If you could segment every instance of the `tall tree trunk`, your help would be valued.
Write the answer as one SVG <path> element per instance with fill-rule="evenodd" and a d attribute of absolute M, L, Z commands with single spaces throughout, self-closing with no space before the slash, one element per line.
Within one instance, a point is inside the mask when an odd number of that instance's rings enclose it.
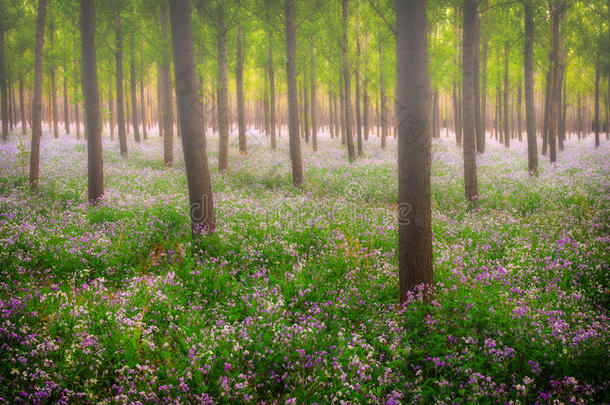
<path fill-rule="evenodd" d="M 241 154 L 247 154 L 245 119 L 243 82 L 243 70 L 244 56 L 243 43 L 244 39 L 242 26 L 239 24 L 236 41 L 236 80 L 237 114 L 238 132 L 239 150 Z"/>
<path fill-rule="evenodd" d="M 534 31 L 535 27 L 534 22 L 534 17 L 533 0 L 525 0 L 523 3 L 524 7 L 525 21 L 525 42 L 523 62 L 523 71 L 525 78 L 525 124 L 527 131 L 527 167 L 530 175 L 538 176 L 538 143 L 536 137 L 536 116 L 534 110 Z"/>
<path fill-rule="evenodd" d="M 95 33 L 95 0 L 81 0 L 80 17 L 81 45 L 83 80 L 82 86 L 85 104 L 86 129 L 88 164 L 88 198 L 90 203 L 96 204 L 104 192 L 102 144 L 100 118 L 100 106 L 96 60 Z"/>
<path fill-rule="evenodd" d="M 600 110 L 600 67 L 598 61 L 595 67 L 595 75 L 594 106 L 594 125 L 595 143 L 595 147 L 600 147 L 600 123 L 601 119 Z"/>
<path fill-rule="evenodd" d="M 170 67 L 171 57 L 170 53 L 164 53 L 162 61 L 160 65 L 160 72 L 162 88 L 161 91 L 161 110 L 163 134 L 164 152 L 164 164 L 167 166 L 172 166 L 174 161 L 173 152 L 173 127 L 174 123 L 171 78 L 171 72 Z M 170 44 L 170 35 L 168 31 L 168 12 L 167 5 L 165 2 L 161 4 L 161 14 L 162 36 L 166 43 Z"/>
<path fill-rule="evenodd" d="M 578 140 L 581 140 L 583 133 L 583 128 L 582 107 L 582 101 L 581 99 L 582 97 L 580 93 L 578 94 L 577 109 L 577 128 Z"/>
<path fill-rule="evenodd" d="M 331 91 L 329 90 L 328 94 L 329 102 L 329 130 L 331 138 L 332 140 L 335 136 L 334 115 L 333 108 L 333 95 Z"/>
<path fill-rule="evenodd" d="M 203 232 L 213 232 L 215 228 L 215 221 L 213 207 L 213 197 L 206 151 L 206 144 L 203 123 L 202 108 L 199 98 L 199 92 L 196 77 L 196 67 L 194 59 L 190 5 L 188 0 L 169 0 L 173 54 L 174 58 L 174 73 L 176 84 L 176 92 L 178 119 L 183 147 L 186 173 L 189 193 L 190 213 L 193 235 L 197 235 Z"/>
<path fill-rule="evenodd" d="M 522 142 L 522 87 L 520 82 L 517 91 L 517 132 L 518 140 Z"/>
<path fill-rule="evenodd" d="M 22 134 L 26 134 L 27 121 L 25 112 L 24 97 L 24 91 L 23 80 L 21 77 L 19 80 L 19 90 L 20 106 L 20 110 L 21 124 Z"/>
<path fill-rule="evenodd" d="M 287 59 L 286 64 L 288 95 L 289 125 L 290 156 L 291 158 L 293 182 L 294 186 L 301 187 L 303 184 L 303 176 L 302 161 L 300 145 L 298 117 L 298 98 L 296 80 L 296 39 L 295 16 L 295 0 L 285 0 L 285 14 L 286 18 L 285 23 Z"/>
<path fill-rule="evenodd" d="M 42 124 L 41 120 L 42 110 L 43 51 L 44 39 L 45 23 L 47 7 L 47 0 L 39 0 L 38 7 L 36 29 L 36 34 L 34 68 L 34 88 L 32 118 L 33 123 L 32 130 L 32 137 L 30 159 L 30 167 L 29 184 L 33 189 L 37 189 L 39 180 L 40 152 L 40 139 L 42 135 Z M 8 114 L 3 116 L 4 119 Z"/>
<path fill-rule="evenodd" d="M 356 117 L 357 139 L 357 151 L 359 157 L 363 155 L 362 124 L 361 123 L 360 98 L 360 71 L 358 65 L 361 54 L 360 34 L 358 33 L 356 38 L 357 42 L 357 61 L 355 73 L 355 109 Z"/>
<path fill-rule="evenodd" d="M 68 96 L 68 74 L 64 64 L 64 69 L 63 90 L 63 94 L 64 116 L 64 127 L 66 134 L 70 134 L 70 120 Z"/>
<path fill-rule="evenodd" d="M 474 76 L 474 105 L 475 139 L 476 149 L 478 153 L 483 153 L 479 146 L 481 143 L 481 138 L 484 137 L 484 129 L 481 115 L 480 94 L 480 76 L 479 72 L 480 56 L 480 18 L 478 10 L 475 15 L 474 30 L 474 68 L 473 72 Z"/>
<path fill-rule="evenodd" d="M 270 137 L 272 151 L 276 149 L 276 113 L 275 96 L 276 98 L 275 89 L 274 66 L 273 58 L 272 41 L 272 34 L 269 30 L 269 38 L 268 61 L 269 87 L 270 93 L 269 97 L 270 121 Z"/>
<path fill-rule="evenodd" d="M 5 49 L 5 29 L 3 24 L 0 20 L 0 86 L 1 108 L 2 130 L 2 137 L 3 141 L 8 141 L 9 137 L 8 99 L 7 80 Z"/>
<path fill-rule="evenodd" d="M 137 101 L 137 82 L 135 64 L 135 46 L 133 38 L 130 41 L 130 82 L 131 104 L 131 116 L 135 142 L 139 143 L 141 139 L 140 138 Z"/>
<path fill-rule="evenodd" d="M 504 115 L 503 120 L 504 145 L 508 148 L 510 146 L 509 121 L 509 104 L 508 106 L 509 98 L 509 49 L 508 42 L 505 42 L 504 47 L 504 82 L 503 105 L 503 111 Z"/>
<path fill-rule="evenodd" d="M 368 92 L 368 79 L 365 75 L 363 82 L 363 112 L 364 140 L 368 142 L 370 129 L 369 125 L 369 101 L 370 103 Z"/>
<path fill-rule="evenodd" d="M 50 68 L 51 94 L 52 118 L 53 130 L 54 138 L 59 138 L 58 123 L 57 98 L 56 85 L 55 74 L 55 70 L 52 65 Z M 53 50 L 54 44 L 54 27 L 51 22 L 49 29 L 50 39 L 50 44 L 51 50 Z"/>
<path fill-rule="evenodd" d="M 142 72 L 142 77 L 140 81 L 140 102 L 141 114 L 140 116 L 142 124 L 142 135 L 144 140 L 148 140 L 147 125 L 148 121 L 148 117 L 146 109 L 145 97 L 144 84 L 144 69 Z M 140 65 L 144 68 L 143 64 Z"/>
<path fill-rule="evenodd" d="M 120 153 L 122 157 L 127 157 L 128 153 L 127 144 L 126 126 L 124 109 L 123 86 L 123 53 L 122 22 L 119 14 L 117 18 L 115 30 L 116 40 L 116 49 L 115 53 L 116 65 L 116 105 L 117 113 L 118 133 L 120 148 Z"/>
<path fill-rule="evenodd" d="M 384 51 L 383 42 L 380 37 L 379 44 L 379 53 L 380 95 L 380 117 L 379 117 L 381 124 L 381 148 L 385 149 L 386 145 L 386 141 L 388 134 L 386 103 L 385 75 L 384 68 Z M 377 0 L 377 6 L 379 9 L 379 0 Z M 380 36 L 382 34 L 377 34 Z"/>
<path fill-rule="evenodd" d="M 302 97 L 303 103 L 302 102 L 303 108 L 303 129 L 306 143 L 309 143 L 309 139 L 310 135 L 309 130 L 310 130 L 309 125 L 309 108 L 307 88 L 307 80 L 304 74 Z"/>
<path fill-rule="evenodd" d="M 480 111 L 481 118 L 480 123 L 481 127 L 477 134 L 477 151 L 480 153 L 484 153 L 485 149 L 487 122 L 487 71 L 488 49 L 488 40 L 486 34 L 482 36 L 483 46 L 482 54 L 480 63 L 481 67 L 481 98 L 480 96 L 481 104 L 481 113 Z M 484 2 L 484 8 L 487 4 L 487 1 Z M 487 19 L 485 16 L 485 22 Z"/>
<path fill-rule="evenodd" d="M 562 83 L 560 93 L 560 102 L 559 100 L 560 116 L 558 126 L 558 146 L 560 151 L 564 151 L 564 146 L 566 123 L 565 119 L 566 111 L 566 99 L 565 84 L 564 86 L 565 81 L 562 73 Z M 562 66 L 565 60 L 562 56 Z"/>
<path fill-rule="evenodd" d="M 396 0 L 397 35 L 396 40 L 398 115 L 398 185 L 399 189 L 398 208 L 399 260 L 399 294 L 401 303 L 407 302 L 411 293 L 415 293 L 416 288 L 423 285 L 427 288 L 426 295 L 430 298 L 433 285 L 433 272 L 430 181 L 431 173 L 431 122 L 430 112 L 431 94 L 427 63 L 426 0 L 405 1 Z"/>
<path fill-rule="evenodd" d="M 463 143 L 464 173 L 465 191 L 466 199 L 475 205 L 478 205 L 478 191 L 477 178 L 476 155 L 475 116 L 475 103 L 474 99 L 475 83 L 474 75 L 475 71 L 474 63 L 475 59 L 474 55 L 475 49 L 475 22 L 477 10 L 477 0 L 464 0 L 463 13 L 462 73 L 463 95 L 462 105 L 463 115 Z"/>
<path fill-rule="evenodd" d="M 439 113 L 439 92 L 438 90 L 434 90 L 433 94 L 432 115 L 432 137 L 435 138 L 439 138 L 440 136 L 440 129 L 438 124 L 438 120 L 436 119 Z"/>
<path fill-rule="evenodd" d="M 218 156 L 219 172 L 224 172 L 228 170 L 229 124 L 228 86 L 227 69 L 226 42 L 226 37 L 227 31 L 224 19 L 224 7 L 220 1 L 218 4 L 216 28 L 217 32 L 218 58 L 218 114 L 219 136 L 219 151 Z"/>
<path fill-rule="evenodd" d="M 560 32 L 560 28 L 563 11 L 564 0 L 558 0 L 553 10 L 551 10 L 552 18 L 551 26 L 552 38 L 552 48 L 550 58 L 552 73 L 552 83 L 551 98 L 550 102 L 551 106 L 549 136 L 549 157 L 551 163 L 555 162 L 557 158 L 556 142 L 558 129 L 559 115 L 559 108 L 561 85 L 561 73 L 560 50 L 561 45 Z"/>
<path fill-rule="evenodd" d="M 112 92 L 112 83 L 110 83 L 108 89 L 108 99 L 109 119 L 109 123 L 110 137 L 113 142 L 114 139 L 114 128 L 115 130 L 114 115 L 113 103 Z"/>
<path fill-rule="evenodd" d="M 313 42 L 311 43 L 310 52 L 311 64 L 310 68 L 311 96 L 311 117 L 312 139 L 312 148 L 315 153 L 318 149 L 318 139 L 317 141 L 318 126 L 316 110 L 317 103 L 316 96 L 315 69 L 315 55 Z"/>
<path fill-rule="evenodd" d="M 552 68 L 549 69 L 546 75 L 544 110 L 544 115 L 542 151 L 542 155 L 546 155 L 548 147 L 549 136 L 550 126 L 551 108 L 550 101 L 551 103 L 552 83 Z"/>

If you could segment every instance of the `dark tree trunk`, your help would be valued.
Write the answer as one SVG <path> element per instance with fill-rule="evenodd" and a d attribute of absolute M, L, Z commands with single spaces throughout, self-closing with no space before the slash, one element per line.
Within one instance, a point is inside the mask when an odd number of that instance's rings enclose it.
<path fill-rule="evenodd" d="M 600 123 L 601 119 L 600 112 L 600 67 L 598 62 L 595 67 L 595 75 L 594 106 L 595 104 L 594 111 L 594 125 L 595 143 L 595 147 L 600 147 Z"/>
<path fill-rule="evenodd" d="M 517 90 L 517 108 L 516 106 L 517 112 L 517 132 L 518 140 L 522 142 L 522 91 L 522 87 L 520 83 Z"/>
<path fill-rule="evenodd" d="M 360 98 L 360 72 L 357 63 L 355 73 L 355 110 L 356 116 L 357 138 L 357 150 L 358 156 L 362 156 L 363 154 L 362 125 L 361 121 Z M 358 34 L 357 39 L 357 59 L 359 60 L 361 53 L 360 37 Z"/>
<path fill-rule="evenodd" d="M 290 156 L 291 158 L 293 182 L 294 186 L 301 187 L 303 184 L 303 173 L 301 151 L 300 146 L 298 115 L 298 98 L 296 80 L 296 40 L 295 17 L 295 0 L 285 0 L 285 11 L 286 21 L 285 20 L 287 60 L 286 64 L 288 95 L 289 125 Z"/>
<path fill-rule="evenodd" d="M 57 100 L 57 96 L 55 74 L 55 69 L 51 65 L 50 70 L 51 92 L 51 100 L 52 116 L 53 130 L 54 138 L 59 138 L 58 121 Z M 51 22 L 49 29 L 50 40 L 50 44 L 51 50 L 53 50 L 54 42 L 54 27 Z"/>
<path fill-rule="evenodd" d="M 34 89 L 32 115 L 32 136 L 30 160 L 30 167 L 29 184 L 33 189 L 37 189 L 39 180 L 40 152 L 40 139 L 42 135 L 42 124 L 41 120 L 42 110 L 43 50 L 46 13 L 47 9 L 47 0 L 39 0 L 38 7 L 36 29 L 36 34 L 34 68 Z M 2 117 L 5 118 L 7 114 Z"/>
<path fill-rule="evenodd" d="M 120 16 L 118 14 L 115 28 L 116 42 L 116 49 L 115 53 L 116 65 L 116 92 L 117 94 L 116 101 L 118 133 L 120 148 L 120 153 L 122 157 L 127 157 L 128 153 L 127 144 L 126 126 L 124 109 L 123 88 L 123 51 L 122 24 Z"/>
<path fill-rule="evenodd" d="M 548 146 L 550 125 L 551 109 L 550 103 L 551 99 L 552 87 L 552 68 L 549 69 L 546 76 L 546 86 L 545 93 L 544 112 L 543 136 L 542 149 L 542 155 L 546 155 L 547 150 Z"/>
<path fill-rule="evenodd" d="M 218 4 L 216 28 L 217 32 L 218 58 L 218 114 L 219 136 L 219 150 L 218 154 L 219 172 L 224 172 L 228 170 L 229 125 L 228 87 L 227 66 L 226 43 L 226 37 L 227 31 L 224 19 L 224 8 L 221 1 Z"/>
<path fill-rule="evenodd" d="M 369 124 L 369 101 L 370 103 L 368 92 L 368 80 L 365 75 L 363 82 L 363 122 L 364 130 L 363 128 L 364 136 L 364 140 L 368 142 L 370 129 Z"/>
<path fill-rule="evenodd" d="M 559 118 L 559 109 L 561 86 L 561 74 L 560 49 L 561 45 L 560 32 L 560 28 L 563 10 L 563 0 L 558 0 L 552 12 L 551 32 L 552 34 L 552 48 L 550 58 L 552 73 L 552 84 L 550 106 L 551 113 L 550 117 L 549 136 L 549 156 L 551 164 L 557 160 L 557 153 L 556 146 Z"/>
<path fill-rule="evenodd" d="M 386 141 L 388 134 L 387 118 L 386 105 L 385 74 L 384 69 L 384 51 L 383 42 L 380 37 L 379 46 L 379 53 L 380 95 L 380 117 L 379 117 L 381 125 L 381 148 L 385 149 L 386 145 Z M 377 6 L 379 9 L 379 0 L 377 0 Z"/>
<path fill-rule="evenodd" d="M 474 65 L 475 59 L 475 22 L 477 10 L 477 0 L 464 0 L 463 13 L 462 73 L 463 95 L 462 105 L 463 113 L 463 148 L 465 189 L 466 199 L 471 202 L 476 206 L 478 203 L 478 191 L 477 178 L 476 155 L 475 114 L 475 102 L 474 98 L 475 86 L 475 69 Z"/>
<path fill-rule="evenodd" d="M 135 64 L 135 44 L 132 38 L 130 41 L 130 82 L 131 104 L 131 114 L 132 124 L 134 135 L 134 139 L 137 144 L 141 141 L 140 136 L 138 115 L 137 100 L 137 82 Z"/>
<path fill-rule="evenodd" d="M 174 161 L 173 152 L 173 127 L 174 123 L 172 95 L 171 76 L 170 64 L 171 56 L 169 53 L 164 53 L 162 61 L 160 65 L 161 87 L 161 110 L 163 134 L 164 152 L 164 164 L 167 166 L 172 166 Z M 168 31 L 168 15 L 167 4 L 163 3 L 161 6 L 161 16 L 162 34 L 164 41 L 169 44 L 170 40 L 170 35 Z"/>
<path fill-rule="evenodd" d="M 70 134 L 70 121 L 68 95 L 68 91 L 67 74 L 65 66 L 64 67 L 63 92 L 63 96 L 64 118 L 64 127 L 66 134 Z"/>
<path fill-rule="evenodd" d="M 480 108 L 481 110 L 480 131 L 477 132 L 477 151 L 480 153 L 484 153 L 485 149 L 487 122 L 487 70 L 488 48 L 488 40 L 486 35 L 482 35 L 483 47 L 481 59 L 480 63 L 481 67 L 481 98 L 480 96 L 481 104 Z M 488 3 L 485 0 L 485 5 Z"/>
<path fill-rule="evenodd" d="M 94 204 L 98 202 L 104 191 L 103 176 L 103 167 L 102 144 L 100 118 L 100 105 L 96 62 L 95 39 L 95 0 L 81 0 L 80 18 L 81 46 L 83 77 L 83 82 L 82 86 L 85 103 L 86 131 L 88 162 L 88 198 L 90 203 Z"/>
<path fill-rule="evenodd" d="M 243 44 L 244 38 L 242 25 L 239 25 L 236 42 L 236 80 L 237 114 L 238 132 L 239 150 L 241 154 L 247 154 L 245 119 L 244 101 L 243 78 L 243 73 L 244 55 Z"/>
<path fill-rule="evenodd" d="M 507 149 L 510 145 L 509 120 L 509 104 L 508 106 L 509 98 L 509 52 L 508 41 L 504 45 L 504 82 L 503 105 L 503 114 L 504 112 L 503 121 L 504 144 Z"/>
<path fill-rule="evenodd" d="M 19 80 L 19 88 L 20 110 L 21 124 L 22 134 L 26 134 L 27 121 L 25 112 L 24 97 L 24 91 L 23 80 L 21 77 Z M 66 108 L 68 108 L 67 105 Z"/>
<path fill-rule="evenodd" d="M 483 153 L 479 145 L 481 144 L 481 138 L 484 137 L 484 131 L 481 113 L 480 96 L 480 76 L 479 72 L 480 56 L 480 18 L 478 10 L 475 15 L 474 36 L 474 71 L 474 109 L 475 131 L 475 137 L 476 149 L 478 153 Z"/>
<path fill-rule="evenodd" d="M 272 151 L 276 149 L 276 122 L 275 89 L 274 66 L 273 58 L 272 41 L 272 34 L 269 30 L 269 40 L 268 59 L 269 89 L 270 92 L 269 97 L 269 110 L 270 124 L 270 139 Z"/>
<path fill-rule="evenodd" d="M 5 49 L 5 29 L 2 22 L 0 20 L 0 86 L 1 108 L 2 130 L 2 137 L 3 141 L 8 141 L 9 137 L 8 99 L 7 80 Z"/>
<path fill-rule="evenodd" d="M 426 0 L 405 1 L 396 0 L 396 9 L 397 27 L 396 44 L 398 108 L 398 176 L 399 198 L 397 210 L 398 214 L 399 256 L 399 292 L 401 303 L 407 302 L 411 293 L 415 293 L 417 287 L 423 285 L 427 288 L 426 295 L 428 299 L 431 295 L 433 286 L 433 265 L 432 248 L 430 170 L 431 154 L 431 121 L 430 112 L 431 94 L 427 63 Z"/>
<path fill-rule="evenodd" d="M 112 92 L 112 83 L 110 83 L 108 89 L 108 99 L 109 119 L 109 123 L 110 137 L 113 142 L 114 139 L 114 128 L 115 130 L 114 115 L 113 103 Z"/>
<path fill-rule="evenodd" d="M 196 78 L 196 67 L 194 59 L 190 5 L 188 0 L 169 0 L 173 54 L 174 58 L 174 73 L 176 84 L 176 92 L 178 119 L 183 147 L 186 173 L 189 193 L 190 213 L 193 235 L 197 235 L 203 232 L 213 232 L 215 228 L 215 223 L 211 182 L 208 166 L 205 137 L 203 125 L 202 108 L 199 98 L 199 93 Z"/>
<path fill-rule="evenodd" d="M 535 27 L 534 22 L 534 13 L 532 0 L 525 0 L 523 4 L 525 8 L 525 42 L 523 71 L 525 78 L 525 117 L 527 132 L 527 165 L 530 175 L 538 176 L 538 143 L 536 139 L 536 116 L 534 110 L 534 31 Z"/>
<path fill-rule="evenodd" d="M 310 52 L 311 62 L 310 71 L 311 79 L 310 77 L 311 85 L 311 118 L 312 140 L 312 148 L 315 153 L 318 149 L 318 142 L 317 140 L 318 126 L 316 110 L 317 103 L 316 96 L 315 69 L 315 55 L 313 41 L 311 44 Z"/>

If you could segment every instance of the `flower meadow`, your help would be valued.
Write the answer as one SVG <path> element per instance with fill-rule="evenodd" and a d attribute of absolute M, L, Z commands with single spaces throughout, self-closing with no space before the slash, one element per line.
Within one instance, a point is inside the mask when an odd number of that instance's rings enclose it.
<path fill-rule="evenodd" d="M 240 156 L 233 144 L 229 173 L 217 174 L 216 136 L 207 137 L 218 227 L 217 233 L 191 241 L 184 165 L 180 157 L 175 168 L 164 168 L 159 137 L 131 146 L 129 159 L 121 159 L 116 142 L 104 141 L 105 198 L 94 208 L 86 203 L 86 143 L 66 137 L 42 139 L 41 184 L 36 194 L 27 185 L 29 140 L 17 136 L 0 146 L 0 403 L 22 404 L 81 403 L 128 404 L 185 403 L 336 404 L 496 404 L 610 404 L 610 142 L 595 150 L 592 139 L 568 140 L 555 165 L 543 157 L 538 178 L 528 177 L 525 143 L 515 142 L 509 150 L 489 139 L 486 153 L 478 158 L 480 209 L 471 210 L 463 195 L 462 153 L 451 138 L 434 139 L 432 181 L 435 299 L 425 303 L 417 293 L 403 306 L 398 306 L 396 191 L 396 142 L 391 138 L 384 152 L 374 136 L 365 144 L 365 157 L 350 165 L 339 141 L 322 137 L 316 154 L 304 143 L 305 186 L 302 190 L 291 187 L 287 136 L 281 136 L 278 151 L 271 151 L 265 136 L 251 133 L 249 156 Z"/>

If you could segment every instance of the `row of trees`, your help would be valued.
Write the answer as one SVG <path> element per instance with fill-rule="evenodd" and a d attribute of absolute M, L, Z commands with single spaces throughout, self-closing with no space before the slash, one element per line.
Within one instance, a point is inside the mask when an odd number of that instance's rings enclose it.
<path fill-rule="evenodd" d="M 466 199 L 478 205 L 476 154 L 484 152 L 490 102 L 487 89 L 496 87 L 494 123 L 498 139 L 510 146 L 510 99 L 515 88 L 524 92 L 529 171 L 537 174 L 538 137 L 542 137 L 542 152 L 555 162 L 563 141 L 561 124 L 566 122 L 568 101 L 575 93 L 580 101 L 594 93 L 595 106 L 593 119 L 596 145 L 600 143 L 601 116 L 600 87 L 608 72 L 608 4 L 603 1 L 549 0 L 546 5 L 530 0 L 515 2 L 464 0 L 450 4 L 444 1 L 342 1 L 200 0 L 109 0 L 105 2 L 56 0 L 47 11 L 47 1 L 2 0 L 0 11 L 0 63 L 3 139 L 8 138 L 9 105 L 20 104 L 22 130 L 27 126 L 26 109 L 31 111 L 32 134 L 30 184 L 36 189 L 39 179 L 43 92 L 47 78 L 49 101 L 49 120 L 58 138 L 60 103 L 67 134 L 75 117 L 77 137 L 80 130 L 79 111 L 82 106 L 88 150 L 89 199 L 93 204 L 103 195 L 102 127 L 107 120 L 111 140 L 117 130 L 121 155 L 128 157 L 129 118 L 135 143 L 141 141 L 154 121 L 164 139 L 164 162 L 173 164 L 173 136 L 176 129 L 183 147 L 194 235 L 215 230 L 213 199 L 206 152 L 206 127 L 211 127 L 219 135 L 219 172 L 228 171 L 230 122 L 236 123 L 239 152 L 248 154 L 247 124 L 256 124 L 269 135 L 271 149 L 275 147 L 283 125 L 287 121 L 293 184 L 303 186 L 302 139 L 316 152 L 318 131 L 325 125 L 332 137 L 342 138 L 350 162 L 363 154 L 363 143 L 368 139 L 372 125 L 377 125 L 382 149 L 392 131 L 398 138 L 399 170 L 399 204 L 407 205 L 414 220 L 399 221 L 401 300 L 418 284 L 431 284 L 430 169 L 430 141 L 444 127 L 452 126 L 457 144 L 463 148 Z M 542 124 L 536 130 L 535 96 L 544 100 Z M 27 47 L 28 18 L 35 16 L 35 44 Z M 57 101 L 56 72 L 63 72 L 63 103 Z M 441 98 L 452 99 L 452 115 L 440 108 Z M 8 95 L 14 81 L 19 83 L 19 103 Z M 282 117 L 282 87 L 284 83 L 287 118 Z M 31 89 L 32 103 L 26 108 L 25 93 Z M 229 94 L 235 94 L 235 106 L 231 110 Z M 277 65 L 284 65 L 285 76 L 277 72 Z M 594 85 L 589 85 L 591 71 L 595 71 Z M 78 20 L 79 33 L 69 24 Z M 7 64 L 5 47 L 12 56 Z M 234 81 L 229 80 L 229 70 L 234 71 Z M 80 41 L 80 51 L 73 46 Z"/>

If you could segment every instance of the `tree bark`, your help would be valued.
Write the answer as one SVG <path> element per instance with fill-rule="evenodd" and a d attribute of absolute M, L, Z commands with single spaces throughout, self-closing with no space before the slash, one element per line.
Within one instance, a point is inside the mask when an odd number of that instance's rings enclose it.
<path fill-rule="evenodd" d="M 56 87 L 55 73 L 55 69 L 52 65 L 50 68 L 51 94 L 51 101 L 52 115 L 53 131 L 54 137 L 56 140 L 59 136 L 58 125 L 57 96 Z M 50 42 L 51 51 L 54 45 L 54 27 L 52 23 L 51 23 L 49 28 Z"/>
<path fill-rule="evenodd" d="M 116 49 L 115 53 L 116 67 L 116 105 L 117 115 L 118 133 L 120 148 L 120 152 L 121 156 L 126 158 L 128 155 L 126 129 L 123 94 L 123 55 L 122 22 L 121 22 L 120 13 L 117 17 L 115 30 L 116 40 Z"/>
<path fill-rule="evenodd" d="M 140 81 L 140 108 L 141 112 L 140 116 L 140 120 L 142 124 L 142 135 L 144 140 L 148 140 L 147 125 L 148 121 L 147 116 L 146 105 L 145 101 L 144 80 L 144 69 L 142 72 L 142 77 Z M 143 64 L 140 65 L 144 68 Z"/>
<path fill-rule="evenodd" d="M 243 45 L 244 39 L 243 29 L 241 25 L 239 25 L 237 34 L 236 45 L 236 82 L 237 112 L 238 132 L 239 150 L 241 154 L 247 154 L 246 132 L 245 123 L 244 95 L 243 82 L 243 75 L 244 53 Z"/>
<path fill-rule="evenodd" d="M 431 153 L 431 108 L 431 94 L 427 63 L 426 0 L 405 1 L 396 0 L 396 9 L 397 27 L 396 44 L 398 108 L 398 177 L 399 195 L 398 216 L 399 252 L 399 288 L 400 302 L 405 303 L 418 287 L 424 285 L 426 299 L 431 297 L 433 285 L 433 265 L 432 248 L 430 171 Z"/>
<path fill-rule="evenodd" d="M 310 93 L 311 97 L 311 118 L 312 140 L 312 148 L 315 153 L 318 149 L 318 139 L 317 141 L 318 126 L 316 110 L 317 103 L 316 96 L 315 69 L 315 54 L 313 42 L 311 44 L 310 53 L 311 63 L 310 70 L 310 75 L 311 89 Z"/>
<path fill-rule="evenodd" d="M 600 146 L 600 122 L 601 118 L 600 113 L 600 70 L 599 61 L 595 67 L 595 75 L 594 106 L 594 123 L 595 145 L 596 148 Z"/>
<path fill-rule="evenodd" d="M 481 113 L 480 94 L 480 76 L 479 72 L 480 56 L 480 16 L 478 10 L 475 15 L 474 36 L 474 80 L 474 109 L 475 131 L 475 138 L 476 148 L 478 153 L 483 153 L 480 147 L 482 137 L 484 137 L 484 131 Z"/>
<path fill-rule="evenodd" d="M 174 123 L 171 78 L 171 72 L 170 68 L 171 56 L 169 53 L 164 53 L 160 66 L 161 86 L 162 84 L 161 95 L 161 111 L 163 132 L 164 156 L 164 164 L 169 167 L 173 165 L 174 160 L 173 153 L 173 129 Z M 169 44 L 170 41 L 168 29 L 168 13 L 167 5 L 164 1 L 161 6 L 161 16 L 162 34 L 164 41 Z"/>
<path fill-rule="evenodd" d="M 0 86 L 1 108 L 2 130 L 2 137 L 3 141 L 8 141 L 9 137 L 9 122 L 7 79 L 6 65 L 5 48 L 5 28 L 0 20 Z"/>
<path fill-rule="evenodd" d="M 114 139 L 114 128 L 115 130 L 114 115 L 113 103 L 112 92 L 112 83 L 110 83 L 108 89 L 108 98 L 109 120 L 109 124 L 110 138 L 112 142 Z"/>
<path fill-rule="evenodd" d="M 83 80 L 82 86 L 85 103 L 86 130 L 88 162 L 88 198 L 90 203 L 96 204 L 104 192 L 103 175 L 103 164 L 100 116 L 100 106 L 96 59 L 95 34 L 95 0 L 81 0 L 80 17 L 81 45 Z"/>
<path fill-rule="evenodd" d="M 43 51 L 44 39 L 45 23 L 47 8 L 47 0 L 39 0 L 38 7 L 36 29 L 35 55 L 34 70 L 34 89 L 32 115 L 33 126 L 32 127 L 32 136 L 30 160 L 30 166 L 29 183 L 31 188 L 37 189 L 39 180 L 40 152 L 40 139 L 42 135 L 42 124 L 41 120 L 42 110 Z"/>
<path fill-rule="evenodd" d="M 538 176 L 538 143 L 536 139 L 536 116 L 534 110 L 534 31 L 535 27 L 534 22 L 534 13 L 532 0 L 524 0 L 525 28 L 525 42 L 523 71 L 525 78 L 525 116 L 527 131 L 527 165 L 530 175 Z"/>
<path fill-rule="evenodd" d="M 345 118 L 345 131 L 348 154 L 349 161 L 353 162 L 356 158 L 354 149 L 352 133 L 352 117 L 351 92 L 350 67 L 348 57 L 348 0 L 342 0 L 343 21 L 342 38 L 342 67 L 344 90 Z"/>
<path fill-rule="evenodd" d="M 475 102 L 474 98 L 475 86 L 475 69 L 474 65 L 475 59 L 474 55 L 475 49 L 475 22 L 477 10 L 477 0 L 464 0 L 463 13 L 462 72 L 463 96 L 462 104 L 463 118 L 463 143 L 464 173 L 465 191 L 466 199 L 476 206 L 478 205 L 478 191 L 477 178 L 476 155 L 475 114 Z"/>
<path fill-rule="evenodd" d="M 361 121 L 360 98 L 360 71 L 358 65 L 361 54 L 361 50 L 360 35 L 358 34 L 356 39 L 357 41 L 357 59 L 355 73 L 355 109 L 356 117 L 357 139 L 357 150 L 358 156 L 362 156 L 363 154 L 362 124 Z"/>
<path fill-rule="evenodd" d="M 275 86 L 274 69 L 272 37 L 272 33 L 270 30 L 268 34 L 269 38 L 268 59 L 269 88 L 270 92 L 269 97 L 269 106 L 270 128 L 270 139 L 272 151 L 276 149 L 276 121 Z"/>
<path fill-rule="evenodd" d="M 509 98 L 509 51 L 508 42 L 505 42 L 504 47 L 504 82 L 503 105 L 503 111 L 504 115 L 503 120 L 504 145 L 507 149 L 510 145 L 509 120 L 509 104 L 508 106 Z"/>
<path fill-rule="evenodd" d="M 207 158 L 205 136 L 203 125 L 202 109 L 196 77 L 196 67 L 194 59 L 190 5 L 188 0 L 169 0 L 173 54 L 174 59 L 177 107 L 185 164 L 189 194 L 190 214 L 193 235 L 198 235 L 204 232 L 214 232 L 215 226 L 212 190 Z"/>
<path fill-rule="evenodd" d="M 139 143 L 141 139 L 140 138 L 137 101 L 137 82 L 135 64 L 135 46 L 133 38 L 130 41 L 130 82 L 131 104 L 131 116 L 135 142 Z"/>
<path fill-rule="evenodd" d="M 227 67 L 226 44 L 226 37 L 227 31 L 224 19 L 224 7 L 220 1 L 218 4 L 216 28 L 217 32 L 218 58 L 218 114 L 219 136 L 219 150 L 218 154 L 219 172 L 224 172 L 228 170 L 229 128 L 228 86 Z"/>
<path fill-rule="evenodd" d="M 298 100 L 296 80 L 296 40 L 295 17 L 295 0 L 285 0 L 285 14 L 286 18 L 285 23 L 287 59 L 286 64 L 288 95 L 289 125 L 290 156 L 291 158 L 293 182 L 294 186 L 299 187 L 303 186 L 303 176 L 302 161 L 300 145 L 298 117 Z"/>
<path fill-rule="evenodd" d="M 368 142 L 370 129 L 369 124 L 369 101 L 370 103 L 368 92 L 368 80 L 365 75 L 363 82 L 363 122 L 364 130 L 363 128 L 364 136 L 364 140 Z"/>
<path fill-rule="evenodd" d="M 480 96 L 481 104 L 481 120 L 480 124 L 481 126 L 480 131 L 477 132 L 477 151 L 484 154 L 486 143 L 487 115 L 487 71 L 488 49 L 488 40 L 486 35 L 482 36 L 483 44 L 483 49 L 480 63 L 481 67 L 481 98 Z M 485 5 L 488 3 L 485 0 Z"/>
<path fill-rule="evenodd" d="M 561 44 L 560 33 L 560 28 L 563 11 L 563 4 L 564 0 L 558 0 L 552 13 L 551 29 L 552 35 L 552 49 L 550 54 L 552 74 L 551 105 L 549 133 L 549 156 L 551 164 L 557 160 L 557 153 L 556 146 L 559 118 L 559 107 L 561 87 L 561 75 L 560 48 Z"/>

